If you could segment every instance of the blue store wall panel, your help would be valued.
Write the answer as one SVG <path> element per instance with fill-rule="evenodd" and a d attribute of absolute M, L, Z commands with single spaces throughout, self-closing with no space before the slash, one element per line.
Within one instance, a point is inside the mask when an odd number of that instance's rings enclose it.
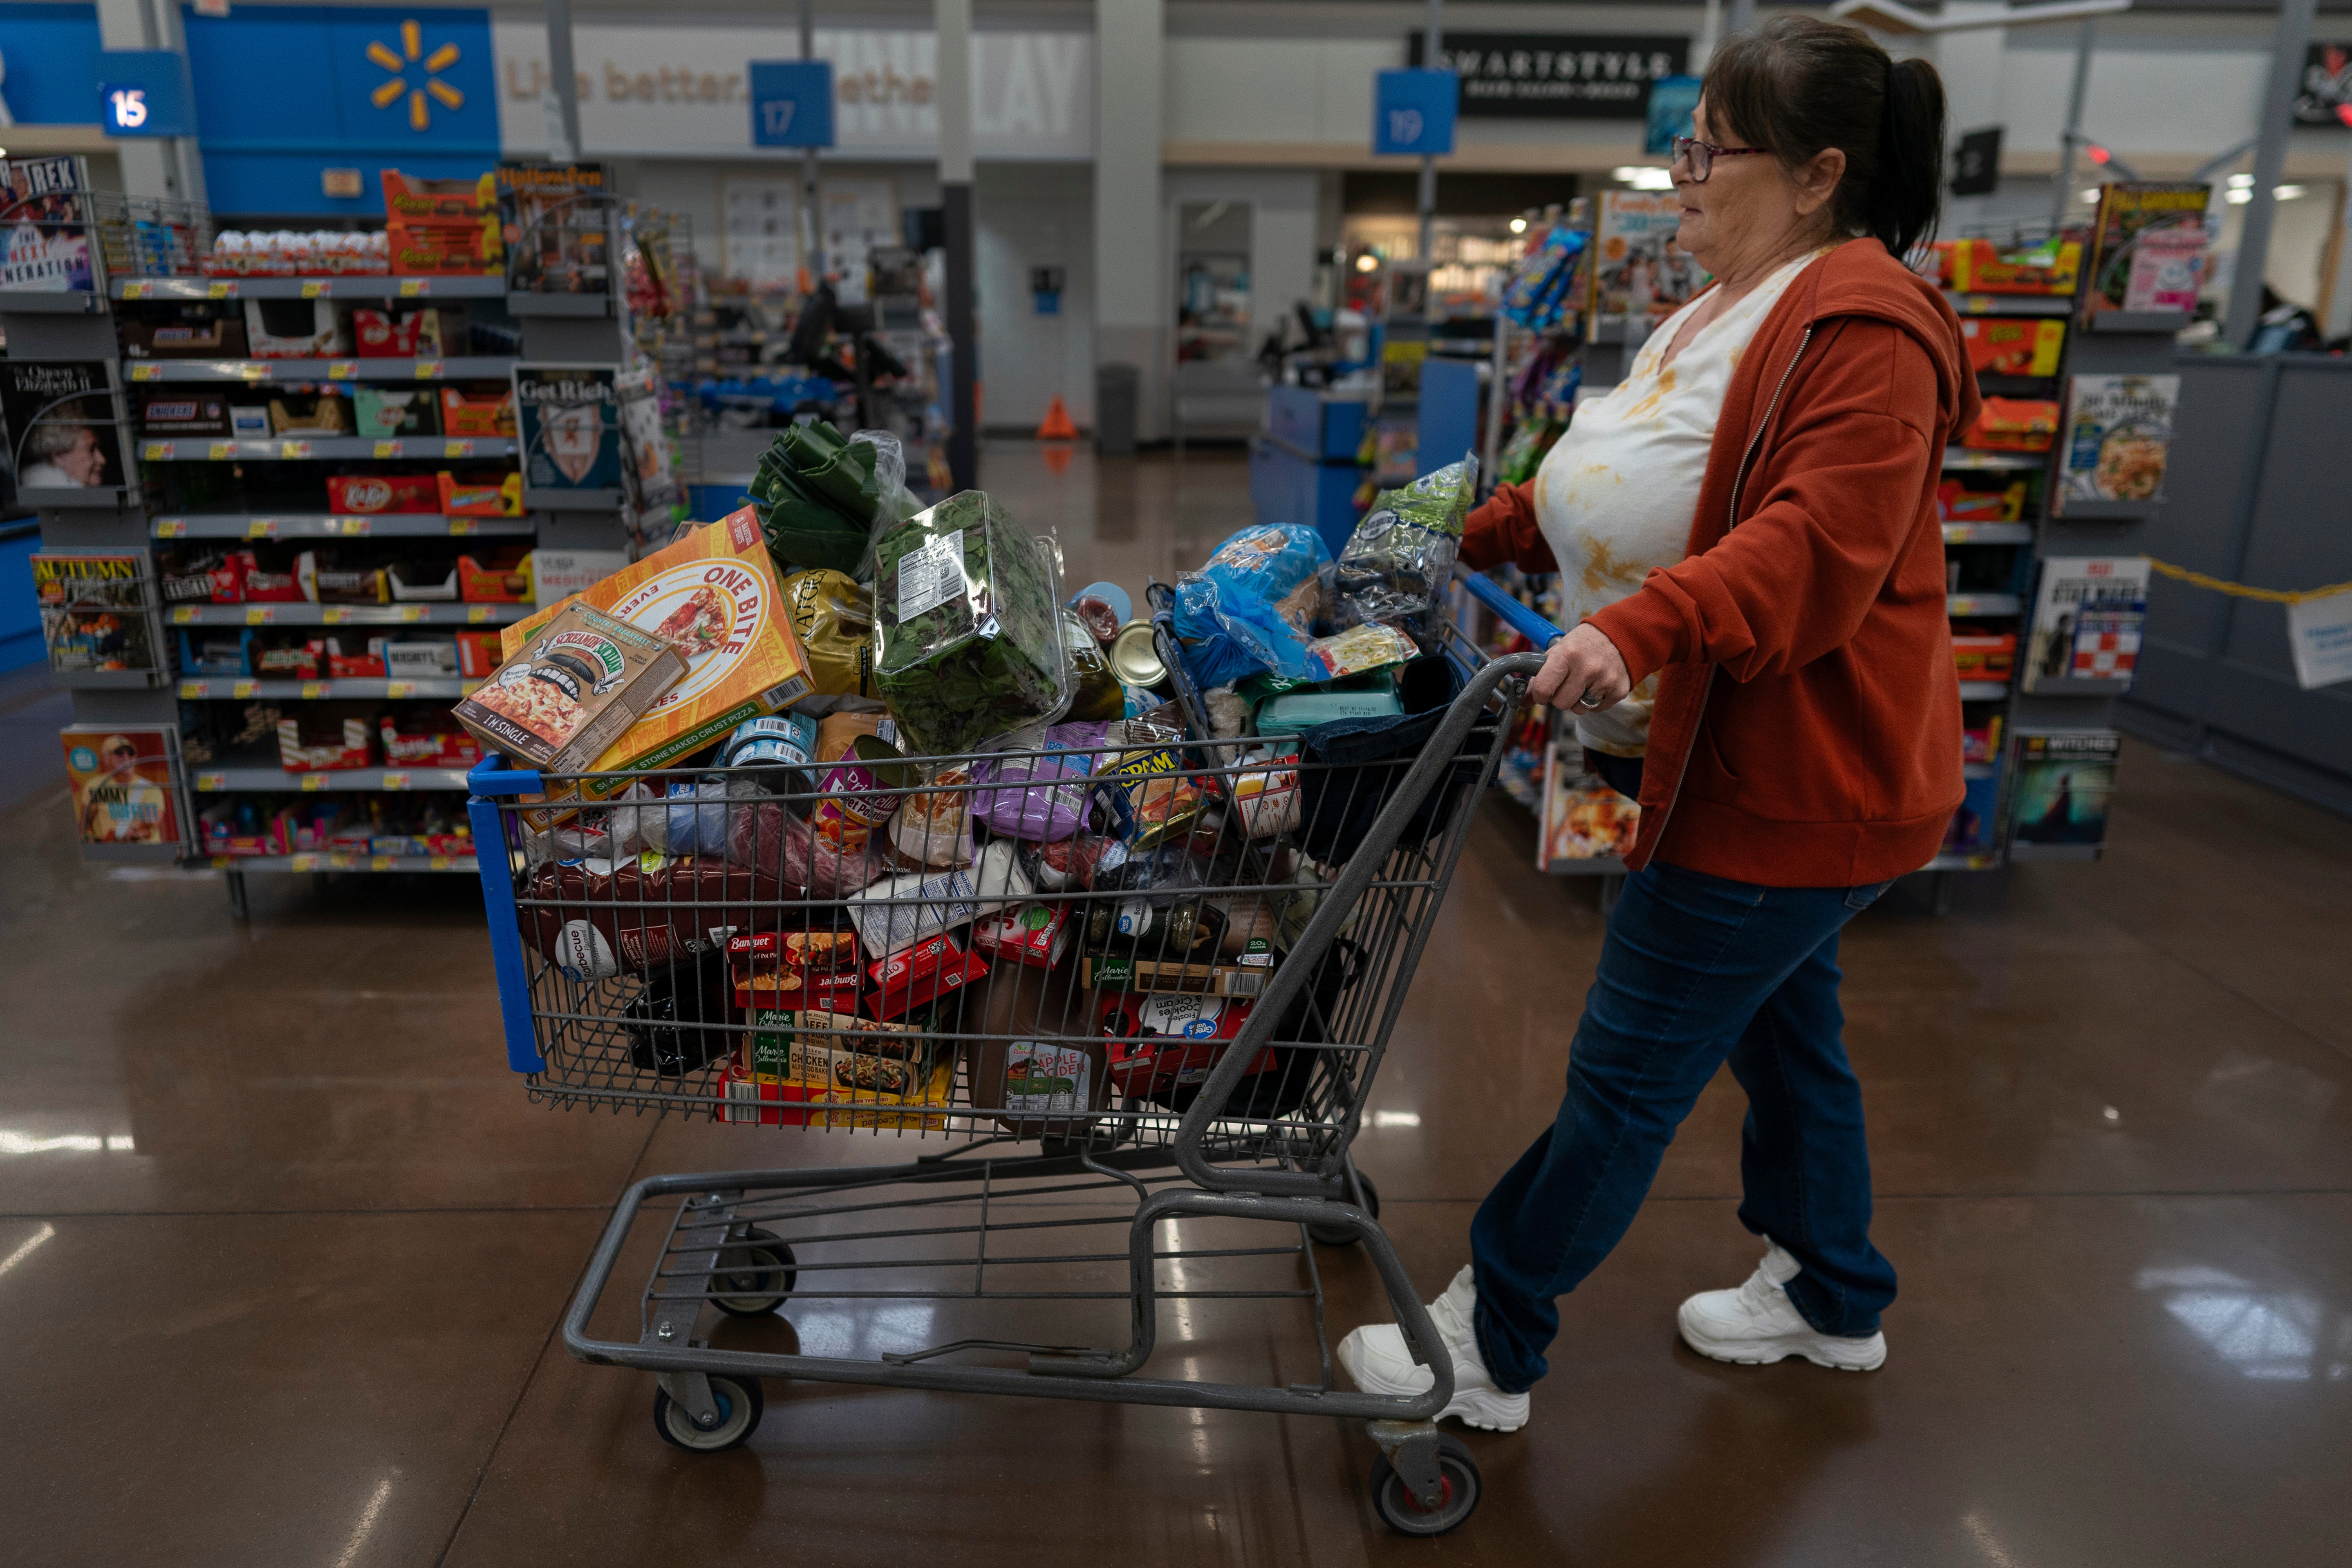
<path fill-rule="evenodd" d="M 430 178 L 478 174 L 499 153 L 493 50 L 487 10 L 293 7 L 240 8 L 225 19 L 185 15 L 211 205 L 221 214 L 382 214 L 378 172 L 387 166 Z M 366 182 L 362 198 L 330 198 L 321 192 L 320 173 L 331 166 L 358 167 Z"/>
<path fill-rule="evenodd" d="M 0 86 L 0 97 L 16 123 L 93 125 L 98 122 L 100 37 L 95 5 L 59 4 L 9 4 L 0 6 L 0 65 L 5 65 L 5 79 Z"/>

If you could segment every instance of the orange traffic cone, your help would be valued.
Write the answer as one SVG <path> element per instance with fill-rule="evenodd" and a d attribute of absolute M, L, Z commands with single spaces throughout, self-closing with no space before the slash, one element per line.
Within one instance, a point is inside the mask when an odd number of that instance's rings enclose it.
<path fill-rule="evenodd" d="M 1047 413 L 1035 433 L 1035 438 L 1041 440 L 1076 440 L 1079 433 L 1071 419 L 1060 396 L 1056 395 L 1052 398 Z"/>

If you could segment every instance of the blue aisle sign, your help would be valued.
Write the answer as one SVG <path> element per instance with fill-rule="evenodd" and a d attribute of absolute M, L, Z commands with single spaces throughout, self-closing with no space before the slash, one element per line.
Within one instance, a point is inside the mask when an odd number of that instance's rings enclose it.
<path fill-rule="evenodd" d="M 755 61 L 748 62 L 752 145 L 801 148 L 835 145 L 833 74 L 830 60 L 793 61 Z"/>
<path fill-rule="evenodd" d="M 1372 150 L 1375 154 L 1447 155 L 1453 153 L 1459 86 L 1459 76 L 1450 69 L 1402 68 L 1377 72 Z"/>
<path fill-rule="evenodd" d="M 173 50 L 103 51 L 100 57 L 99 121 L 106 136 L 117 138 L 158 138 L 194 135 L 190 107 L 193 95 L 184 57 Z"/>

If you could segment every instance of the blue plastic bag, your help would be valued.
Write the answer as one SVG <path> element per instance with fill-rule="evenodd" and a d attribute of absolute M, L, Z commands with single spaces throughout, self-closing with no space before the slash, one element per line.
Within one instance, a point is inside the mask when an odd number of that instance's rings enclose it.
<path fill-rule="evenodd" d="M 1334 562 L 1319 533 L 1304 524 L 1252 525 L 1231 535 L 1199 572 L 1181 574 L 1177 586 L 1173 625 L 1193 678 L 1204 688 L 1223 685 L 1262 669 L 1291 679 L 1310 679 L 1306 652 L 1318 623 L 1328 619 L 1333 601 Z"/>

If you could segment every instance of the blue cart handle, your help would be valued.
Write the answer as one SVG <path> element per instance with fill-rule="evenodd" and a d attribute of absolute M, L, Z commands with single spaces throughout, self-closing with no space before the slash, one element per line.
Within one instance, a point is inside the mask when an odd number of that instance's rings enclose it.
<path fill-rule="evenodd" d="M 1565 634 L 1556 626 L 1504 590 L 1490 578 L 1456 563 L 1455 574 L 1474 596 L 1533 644 L 1538 650 L 1544 650 Z"/>

